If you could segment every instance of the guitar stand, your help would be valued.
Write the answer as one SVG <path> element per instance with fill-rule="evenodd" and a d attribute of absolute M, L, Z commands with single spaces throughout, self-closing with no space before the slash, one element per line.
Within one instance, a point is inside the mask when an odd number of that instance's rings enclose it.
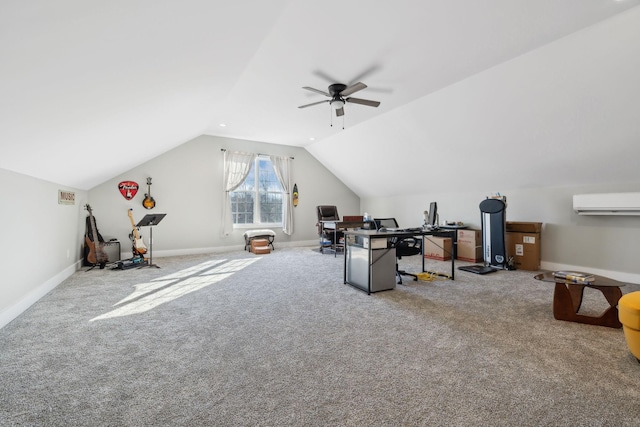
<path fill-rule="evenodd" d="M 153 238 L 152 233 L 153 227 L 159 223 L 167 214 L 148 214 L 140 220 L 136 227 L 143 227 L 147 226 L 150 227 L 149 238 L 150 239 L 149 246 L 149 261 L 147 265 L 143 265 L 138 268 L 148 267 L 152 267 L 161 268 L 157 265 L 153 264 L 152 257 Z"/>

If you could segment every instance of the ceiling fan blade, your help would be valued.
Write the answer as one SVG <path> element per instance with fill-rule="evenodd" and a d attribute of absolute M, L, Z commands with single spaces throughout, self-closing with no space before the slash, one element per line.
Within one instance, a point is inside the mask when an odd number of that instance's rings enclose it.
<path fill-rule="evenodd" d="M 344 109 L 342 108 L 338 109 L 336 109 L 336 116 L 339 117 L 344 115 Z"/>
<path fill-rule="evenodd" d="M 304 108 L 320 104 L 330 102 L 330 100 L 322 100 L 324 101 L 320 101 L 304 105 L 297 107 L 300 108 Z"/>
<path fill-rule="evenodd" d="M 321 78 L 331 84 L 332 83 L 333 83 L 340 80 L 338 79 L 337 79 L 332 76 L 330 76 L 326 73 L 321 70 L 317 70 L 313 72 L 313 74 Z M 353 81 L 360 80 L 355 78 L 354 78 Z"/>
<path fill-rule="evenodd" d="M 355 76 L 348 82 L 357 82 L 362 80 L 369 76 L 371 74 L 380 70 L 381 66 L 378 64 L 373 63 L 369 68 L 368 68 L 356 76 Z"/>
<path fill-rule="evenodd" d="M 325 96 L 329 97 L 332 96 L 328 93 L 324 91 L 309 87 L 303 87 L 303 89 L 304 89 L 321 94 Z"/>
<path fill-rule="evenodd" d="M 345 101 L 347 102 L 359 104 L 373 107 L 377 107 L 381 104 L 380 103 L 379 101 L 375 101 L 357 98 L 346 98 Z"/>
<path fill-rule="evenodd" d="M 367 87 L 368 86 L 363 83 L 359 82 L 349 86 L 340 93 L 341 96 L 346 96 L 350 95 Z"/>

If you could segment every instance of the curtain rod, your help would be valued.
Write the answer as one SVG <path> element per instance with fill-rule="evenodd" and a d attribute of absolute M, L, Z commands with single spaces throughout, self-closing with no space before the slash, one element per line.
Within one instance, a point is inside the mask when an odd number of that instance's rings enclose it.
<path fill-rule="evenodd" d="M 257 153 L 258 156 L 270 156 L 269 154 Z M 221 148 L 222 153 L 223 152 L 227 151 L 227 149 L 223 148 Z M 289 156 L 289 158 L 293 160 L 294 159 L 296 159 L 292 156 Z"/>

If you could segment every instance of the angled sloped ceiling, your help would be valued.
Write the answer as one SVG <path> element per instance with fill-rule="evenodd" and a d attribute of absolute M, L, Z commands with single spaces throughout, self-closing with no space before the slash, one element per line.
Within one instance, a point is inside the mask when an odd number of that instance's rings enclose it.
<path fill-rule="evenodd" d="M 509 189 L 552 186 L 585 185 L 594 183 L 638 181 L 637 160 L 640 156 L 640 83 L 640 9 L 636 8 L 464 80 L 308 147 L 309 151 L 361 197 L 370 197 L 433 192 L 477 190 L 491 192 Z"/>
<path fill-rule="evenodd" d="M 554 145 L 572 135 L 561 135 L 562 110 L 572 110 L 574 104 L 588 105 L 590 95 L 608 99 L 599 79 L 610 72 L 602 54 L 612 55 L 611 63 L 634 56 L 635 40 L 614 49 L 615 39 L 635 16 L 640 0 L 482 0 L 366 0 L 308 0 L 238 1 L 204 0 L 163 1 L 147 0 L 90 2 L 78 0 L 3 0 L 0 4 L 0 167 L 80 189 L 88 189 L 202 134 L 306 147 L 314 136 L 318 142 L 309 149 L 354 188 L 367 194 L 367 185 L 350 175 L 354 164 L 322 153 L 363 136 L 367 146 L 346 147 L 352 158 L 371 155 L 369 148 L 388 141 L 402 159 L 456 153 L 459 162 L 485 164 L 480 156 L 515 153 L 515 157 L 501 157 L 499 163 L 514 164 L 523 154 L 519 145 L 544 142 Z M 323 97 L 300 88 L 304 85 L 324 89 L 333 82 L 354 83 L 359 79 L 370 85 L 356 96 L 383 102 L 379 108 L 348 105 L 343 123 L 334 117 L 334 127 L 330 126 L 331 109 L 327 104 L 307 109 L 295 108 Z M 532 54 L 531 58 L 498 65 L 621 13 L 615 20 L 623 29 L 607 23 L 607 35 L 589 37 L 593 29 Z M 616 99 L 611 110 L 611 121 L 599 126 L 611 129 L 625 124 Z M 573 120 L 593 122 L 596 111 L 577 112 Z M 620 78 L 613 86 L 619 90 L 627 77 L 626 67 L 619 68 Z M 387 165 L 370 163 L 367 167 L 374 171 L 386 170 Z M 635 94 L 633 88 L 621 95 L 621 104 Z M 556 114 L 542 108 L 555 103 Z M 437 176 L 455 176 L 436 168 Z M 585 135 L 595 141 L 599 130 Z"/>
<path fill-rule="evenodd" d="M 37 0 L 27 2 L 8 0 L 0 3 L 0 95 L 0 110 L 2 150 L 0 167 L 47 180 L 83 189 L 89 189 L 122 172 L 202 134 L 211 120 L 213 107 L 231 90 L 263 39 L 273 26 L 287 1 L 281 0 L 270 1 L 248 0 L 229 2 L 194 0 L 160 2 L 151 0 L 91 2 L 72 0 L 51 1 Z"/>

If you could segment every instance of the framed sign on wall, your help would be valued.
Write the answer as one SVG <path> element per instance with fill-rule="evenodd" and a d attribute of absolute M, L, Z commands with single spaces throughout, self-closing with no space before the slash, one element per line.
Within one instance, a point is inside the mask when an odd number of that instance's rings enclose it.
<path fill-rule="evenodd" d="M 58 202 L 59 204 L 68 205 L 74 205 L 75 203 L 75 192 L 63 190 L 58 190 Z"/>

